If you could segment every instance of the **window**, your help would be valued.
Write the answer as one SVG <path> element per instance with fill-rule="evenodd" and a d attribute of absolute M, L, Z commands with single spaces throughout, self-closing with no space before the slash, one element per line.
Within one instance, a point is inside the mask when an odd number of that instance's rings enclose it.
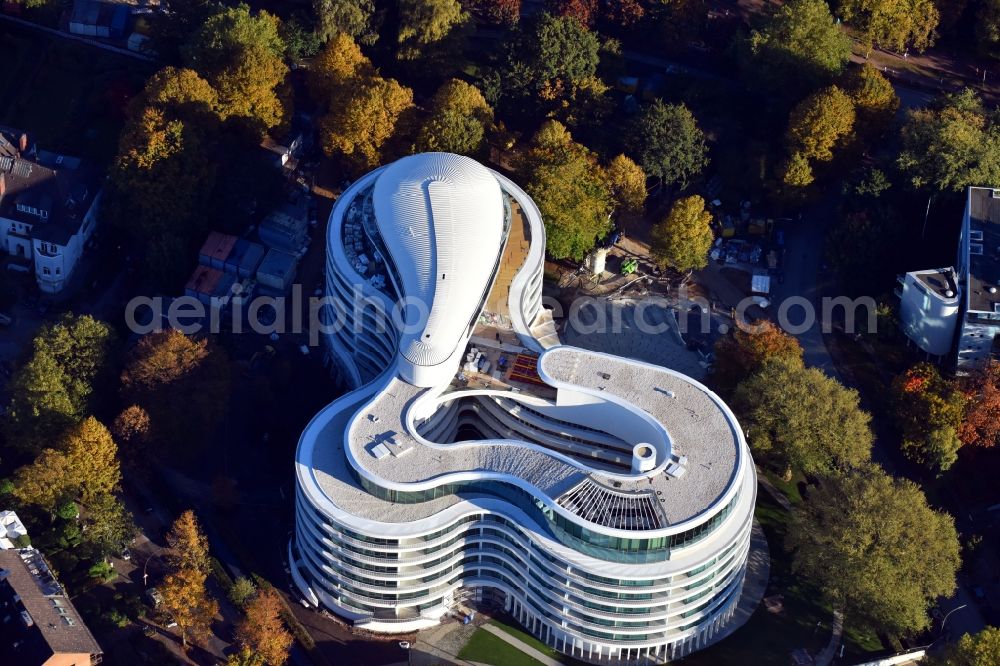
<path fill-rule="evenodd" d="M 56 275 L 61 275 L 61 268 L 57 267 L 55 270 Z"/>
<path fill-rule="evenodd" d="M 970 243 L 970 255 L 983 255 L 983 247 L 982 243 Z"/>
<path fill-rule="evenodd" d="M 970 230 L 970 241 L 983 241 L 983 234 L 982 230 Z"/>
<path fill-rule="evenodd" d="M 51 273 L 51 272 L 50 268 L 46 267 L 43 269 L 43 273 L 46 275 L 50 275 Z"/>

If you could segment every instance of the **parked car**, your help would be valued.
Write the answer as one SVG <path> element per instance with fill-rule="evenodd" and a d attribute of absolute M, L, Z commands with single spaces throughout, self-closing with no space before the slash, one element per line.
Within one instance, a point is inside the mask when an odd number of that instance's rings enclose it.
<path fill-rule="evenodd" d="M 149 588 L 146 592 L 146 597 L 147 599 L 154 609 L 159 607 L 163 600 L 162 594 L 160 592 L 157 588 L 153 587 L 154 588 Z"/>

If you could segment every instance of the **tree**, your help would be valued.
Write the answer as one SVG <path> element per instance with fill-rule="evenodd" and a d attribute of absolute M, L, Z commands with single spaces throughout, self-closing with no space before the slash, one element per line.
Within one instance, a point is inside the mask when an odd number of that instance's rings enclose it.
<path fill-rule="evenodd" d="M 359 80 L 367 79 L 376 73 L 370 61 L 362 52 L 357 43 L 348 34 L 338 33 L 331 37 L 312 63 L 307 73 L 307 83 L 311 97 L 324 108 L 340 102 L 350 94 L 352 88 L 357 87 Z"/>
<path fill-rule="evenodd" d="M 330 40 L 341 34 L 367 45 L 374 44 L 378 37 L 377 25 L 374 20 L 375 8 L 373 0 L 313 0 L 313 6 L 314 12 L 317 17 L 317 30 L 322 40 Z"/>
<path fill-rule="evenodd" d="M 122 397 L 126 403 L 138 405 L 148 413 L 150 422 L 150 438 L 159 445 L 156 450 L 175 452 L 184 451 L 183 447 L 196 448 L 204 438 L 210 437 L 226 408 L 230 389 L 228 361 L 223 350 L 209 343 L 209 339 L 189 337 L 174 328 L 145 335 L 130 353 L 121 375 Z"/>
<path fill-rule="evenodd" d="M 727 397 L 739 383 L 760 370 L 765 362 L 774 358 L 786 359 L 792 364 L 802 366 L 803 350 L 797 339 L 783 331 L 768 320 L 764 320 L 746 328 L 736 327 L 732 334 L 719 338 L 714 347 L 715 360 L 711 370 L 712 387 Z"/>
<path fill-rule="evenodd" d="M 208 593 L 205 584 L 210 567 L 209 559 L 208 542 L 193 512 L 188 509 L 175 520 L 167 536 L 169 548 L 166 557 L 168 573 L 159 589 L 163 598 L 161 606 L 164 612 L 178 624 L 185 647 L 189 638 L 198 642 L 210 634 L 211 623 L 218 611 L 218 604 Z"/>
<path fill-rule="evenodd" d="M 205 211 L 215 177 L 215 170 L 209 159 L 205 134 L 192 124 L 170 118 L 159 108 L 145 107 L 136 117 L 128 121 L 121 135 L 118 153 L 110 173 L 107 213 L 112 223 L 123 231 L 139 249 L 145 274 L 158 284 L 164 285 L 182 279 L 188 265 L 183 258 L 208 226 Z"/>
<path fill-rule="evenodd" d="M 1000 663 L 1000 629 L 988 626 L 975 635 L 964 634 L 958 642 L 947 645 L 939 655 L 929 655 L 924 660 L 927 666 L 993 666 Z"/>
<path fill-rule="evenodd" d="M 104 493 L 93 498 L 86 508 L 85 528 L 82 534 L 83 542 L 90 551 L 90 556 L 95 559 L 102 559 L 122 551 L 138 533 L 133 516 L 119 499 L 110 493 Z"/>
<path fill-rule="evenodd" d="M 99 497 L 117 491 L 121 478 L 120 465 L 117 458 L 117 447 L 108 429 L 94 417 L 88 417 L 67 432 L 61 443 L 61 449 L 65 451 L 69 465 L 69 470 L 79 487 L 79 496 L 85 505 Z"/>
<path fill-rule="evenodd" d="M 676 184 L 683 188 L 708 165 L 707 149 L 704 135 L 695 118 L 688 108 L 682 104 L 665 104 L 657 99 L 641 113 L 632 132 L 633 139 L 632 150 L 647 175 L 657 178 L 662 183 L 668 185 Z"/>
<path fill-rule="evenodd" d="M 88 417 L 68 430 L 58 443 L 58 448 L 43 450 L 33 463 L 19 468 L 15 473 L 15 497 L 23 503 L 37 505 L 51 512 L 63 501 L 80 498 L 85 504 L 117 489 L 121 478 L 120 466 L 117 459 L 117 448 L 107 429 L 96 418 Z"/>
<path fill-rule="evenodd" d="M 413 107 L 413 92 L 393 79 L 387 79 L 376 76 L 359 85 L 355 92 L 320 120 L 319 134 L 324 151 L 327 155 L 340 154 L 354 162 L 358 169 L 369 170 L 383 161 L 383 149 L 386 143 L 396 132 L 401 116 Z"/>
<path fill-rule="evenodd" d="M 959 429 L 959 436 L 963 444 L 987 448 L 995 446 L 1000 438 L 1000 362 L 991 361 L 983 369 L 974 374 L 965 381 L 963 388 L 967 397 L 965 414 Z"/>
<path fill-rule="evenodd" d="M 209 551 L 208 541 L 193 511 L 187 509 L 176 518 L 166 538 L 169 548 L 166 558 L 168 564 L 172 570 L 177 571 L 191 569 L 207 574 L 210 568 Z"/>
<path fill-rule="evenodd" d="M 603 3 L 603 16 L 611 24 L 624 28 L 628 28 L 637 24 L 646 15 L 646 8 L 641 0 L 617 0 Z"/>
<path fill-rule="evenodd" d="M 833 148 L 843 141 L 851 132 L 854 126 L 855 114 L 854 104 L 849 96 L 836 86 L 830 86 L 814 93 L 798 104 L 790 114 L 786 140 L 790 154 L 801 154 L 806 160 L 829 161 L 833 158 Z"/>
<path fill-rule="evenodd" d="M 290 116 L 291 96 L 286 81 L 289 69 L 284 62 L 286 45 L 280 34 L 278 18 L 263 10 L 252 15 L 247 5 L 241 4 L 234 7 L 221 7 L 194 33 L 182 50 L 186 64 L 204 76 L 218 92 L 220 114 L 225 118 L 239 118 L 250 128 L 261 133 L 286 123 Z"/>
<path fill-rule="evenodd" d="M 879 134 L 889 125 L 899 106 L 899 99 L 892 85 L 885 76 L 874 67 L 867 63 L 859 68 L 855 68 L 847 78 L 845 89 L 853 101 L 857 115 L 857 125 L 860 130 L 865 131 L 871 136 Z"/>
<path fill-rule="evenodd" d="M 869 460 L 873 441 L 869 415 L 860 409 L 858 392 L 845 387 L 816 368 L 804 368 L 799 358 L 785 356 L 766 360 L 760 370 L 739 384 L 734 395 L 733 406 L 739 416 L 752 449 L 776 469 L 784 473 L 791 467 L 807 474 L 830 473 L 856 467 Z"/>
<path fill-rule="evenodd" d="M 876 467 L 870 466 L 850 474 L 826 479 L 793 514 L 785 545 L 794 553 L 792 569 L 811 581 L 834 607 L 840 608 L 857 623 L 869 624 L 878 631 L 895 634 L 918 631 L 927 627 L 927 609 L 938 597 L 951 595 L 955 588 L 955 577 L 960 564 L 960 546 L 952 517 L 932 509 L 918 486 L 908 480 L 894 479 Z"/>
<path fill-rule="evenodd" d="M 796 151 L 792 153 L 786 161 L 782 164 L 780 173 L 782 182 L 787 185 L 798 188 L 803 188 L 813 183 L 815 179 L 812 168 L 807 157 L 801 152 Z"/>
<path fill-rule="evenodd" d="M 934 191 L 964 191 L 968 186 L 1000 180 L 1000 130 L 992 117 L 988 117 L 977 94 L 968 88 L 958 93 L 943 95 L 927 108 L 910 110 L 901 132 L 903 146 L 897 161 L 898 167 L 909 176 L 911 184 L 916 188 L 927 188 Z"/>
<path fill-rule="evenodd" d="M 521 0 L 474 0 L 473 5 L 474 9 L 480 13 L 491 23 L 509 28 L 514 28 L 518 23 L 520 19 L 521 9 Z"/>
<path fill-rule="evenodd" d="M 617 209 L 630 215 L 641 215 L 647 195 L 646 186 L 646 175 L 640 166 L 624 154 L 620 154 L 610 161 L 606 170 L 611 192 Z"/>
<path fill-rule="evenodd" d="M 455 29 L 467 21 L 468 16 L 458 0 L 399 0 L 399 26 L 397 41 L 399 46 L 397 54 L 401 59 L 410 60 L 416 59 L 426 47 L 441 42 Z"/>
<path fill-rule="evenodd" d="M 280 666 L 286 662 L 290 648 L 294 640 L 281 619 L 282 603 L 274 589 L 269 587 L 260 590 L 247 606 L 245 619 L 237 626 L 235 633 L 236 642 L 257 656 L 269 666 Z"/>
<path fill-rule="evenodd" d="M 831 80 L 843 70 L 851 55 L 851 41 L 835 21 L 825 0 L 792 0 L 779 7 L 760 30 L 754 30 L 747 41 L 744 56 L 741 60 L 744 73 L 751 81 L 752 85 L 770 91 L 782 92 L 783 88 L 791 88 L 787 94 L 794 98 Z"/>
<path fill-rule="evenodd" d="M 431 101 L 430 108 L 430 115 L 418 134 L 416 144 L 417 150 L 421 152 L 436 151 L 473 155 L 481 151 L 485 143 L 487 129 L 492 125 L 493 111 L 476 87 L 460 80 L 452 79 L 443 84 L 437 91 Z"/>
<path fill-rule="evenodd" d="M 934 470 L 946 471 L 957 459 L 957 452 L 962 443 L 958 436 L 958 431 L 961 426 L 966 402 L 965 397 L 955 384 L 943 378 L 935 366 L 929 363 L 918 363 L 894 380 L 892 387 L 894 402 L 894 415 L 903 437 L 902 448 L 906 456 Z"/>
<path fill-rule="evenodd" d="M 192 33 L 207 20 L 218 7 L 217 0 L 172 0 L 169 7 L 170 11 L 157 12 L 151 15 L 150 37 L 153 51 L 165 62 L 175 62 L 180 60 L 180 52 L 182 45 L 188 41 Z"/>
<path fill-rule="evenodd" d="M 548 0 L 546 4 L 551 13 L 557 16 L 572 18 L 576 20 L 582 25 L 589 28 L 592 27 L 596 19 L 598 5 L 597 0 Z"/>
<path fill-rule="evenodd" d="M 303 20 L 298 13 L 280 24 L 280 35 L 285 45 L 285 55 L 288 60 L 296 61 L 316 55 L 324 42 Z"/>
<path fill-rule="evenodd" d="M 556 17 L 541 12 L 528 29 L 524 30 L 513 43 L 508 59 L 508 71 L 503 76 L 503 83 L 507 91 L 517 100 L 538 98 L 550 102 L 571 96 L 578 88 L 590 85 L 594 81 L 599 61 L 600 43 L 597 37 L 575 19 L 567 17 Z"/>
<path fill-rule="evenodd" d="M 536 134 L 520 168 L 525 175 L 526 189 L 538 206 L 546 228 L 547 251 L 553 258 L 572 258 L 579 261 L 594 247 L 596 240 L 610 232 L 611 196 L 604 173 L 593 154 L 583 146 L 573 141 L 571 134 L 558 121 L 550 120 L 545 123 Z"/>
<path fill-rule="evenodd" d="M 241 576 L 236 579 L 228 592 L 229 599 L 236 607 L 243 608 L 248 603 L 257 591 L 256 587 L 252 581 L 245 577 Z"/>
<path fill-rule="evenodd" d="M 650 253 L 661 267 L 671 267 L 680 272 L 685 272 L 706 267 L 708 260 L 708 256 L 714 237 L 711 227 L 712 214 L 705 210 L 705 200 L 700 196 L 695 195 L 676 200 L 673 205 L 668 216 L 651 230 Z"/>
<path fill-rule="evenodd" d="M 38 451 L 55 441 L 66 428 L 78 422 L 90 411 L 94 386 L 108 369 L 115 337 L 107 324 L 88 315 L 77 316 L 68 313 L 57 323 L 41 327 L 33 340 L 31 358 L 12 376 L 9 388 L 11 399 L 3 425 L 3 431 L 11 445 L 26 451 Z"/>
<path fill-rule="evenodd" d="M 131 405 L 118 414 L 112 426 L 112 433 L 119 442 L 129 447 L 142 444 L 148 439 L 150 432 L 150 418 L 147 412 L 141 407 L 137 405 Z"/>
<path fill-rule="evenodd" d="M 868 48 L 869 53 L 875 45 L 901 52 L 911 48 L 921 52 L 934 44 L 935 30 L 939 21 L 939 14 L 933 0 L 839 0 L 838 11 L 845 21 L 861 32 L 861 40 Z"/>
<path fill-rule="evenodd" d="M 984 0 L 980 4 L 976 14 L 975 29 L 976 47 L 981 54 L 994 58 L 1000 58 L 1000 0 Z"/>
<path fill-rule="evenodd" d="M 197 569 L 186 568 L 178 570 L 174 570 L 167 574 L 159 588 L 162 598 L 161 608 L 178 626 L 181 632 L 182 642 L 186 648 L 189 641 L 199 642 L 211 635 L 211 624 L 218 611 L 218 604 L 209 594 L 205 585 L 207 574 Z"/>

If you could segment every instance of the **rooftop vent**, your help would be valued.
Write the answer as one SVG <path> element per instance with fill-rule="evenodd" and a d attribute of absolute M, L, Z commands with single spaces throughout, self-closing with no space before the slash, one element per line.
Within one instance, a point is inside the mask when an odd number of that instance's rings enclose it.
<path fill-rule="evenodd" d="M 1000 198 L 1000 189 L 993 189 L 991 194 L 992 198 Z"/>
<path fill-rule="evenodd" d="M 949 289 L 945 291 L 945 296 L 949 298 L 951 298 L 955 296 L 955 294 L 953 290 Z"/>
<path fill-rule="evenodd" d="M 997 292 L 997 287 L 995 286 L 991 286 L 986 290 L 991 294 L 996 294 Z"/>

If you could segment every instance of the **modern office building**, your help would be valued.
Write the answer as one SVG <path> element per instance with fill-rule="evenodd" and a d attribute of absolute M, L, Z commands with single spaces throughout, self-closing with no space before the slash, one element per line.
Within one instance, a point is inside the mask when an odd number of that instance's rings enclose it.
<path fill-rule="evenodd" d="M 288 547 L 293 579 L 306 600 L 372 632 L 406 632 L 434 626 L 455 609 L 474 601 L 500 605 L 548 646 L 593 663 L 661 663 L 703 647 L 725 627 L 740 600 L 750 543 L 756 488 L 754 465 L 738 424 L 726 404 L 699 382 L 661 367 L 559 344 L 540 299 L 545 235 L 538 208 L 515 183 L 469 158 L 432 152 L 408 157 L 366 175 L 346 190 L 333 208 L 328 229 L 327 290 L 332 303 L 325 318 L 330 359 L 353 390 L 326 407 L 307 426 L 298 447 L 296 533 Z"/>
<path fill-rule="evenodd" d="M 954 361 L 957 374 L 967 374 L 983 366 L 998 355 L 998 336 L 1000 332 L 1000 215 L 1000 188 L 970 187 L 967 192 L 967 200 L 959 240 L 955 267 L 911 272 L 899 277 L 900 318 L 904 332 L 923 351 L 942 360 Z"/>

